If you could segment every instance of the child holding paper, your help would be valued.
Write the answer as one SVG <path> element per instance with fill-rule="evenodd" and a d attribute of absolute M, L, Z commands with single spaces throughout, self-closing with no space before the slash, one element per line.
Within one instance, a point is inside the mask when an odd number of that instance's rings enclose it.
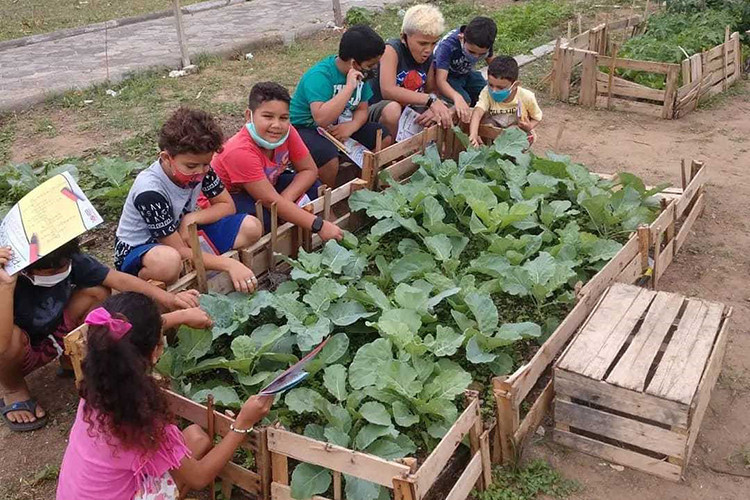
<path fill-rule="evenodd" d="M 513 57 L 505 56 L 498 56 L 490 64 L 488 68 L 488 86 L 482 91 L 472 114 L 470 126 L 470 141 L 476 148 L 483 143 L 479 135 L 479 127 L 482 122 L 502 128 L 517 126 L 528 134 L 529 146 L 534 142 L 535 136 L 533 130 L 542 119 L 543 114 L 532 91 L 522 88 L 518 82 L 519 70 L 517 62 Z"/>
<path fill-rule="evenodd" d="M 97 499 L 124 500 L 175 500 L 183 497 L 190 490 L 202 489 L 216 477 L 251 431 L 253 426 L 267 414 L 273 401 L 273 396 L 252 396 L 242 407 L 228 434 L 215 446 L 210 437 L 197 425 L 191 425 L 181 432 L 176 425 L 164 395 L 151 373 L 164 348 L 163 325 L 171 323 L 169 316 L 160 317 L 156 304 L 143 294 L 125 293 L 111 297 L 87 316 L 88 331 L 88 353 L 83 365 L 84 377 L 80 390 L 81 398 L 61 467 L 56 498 L 60 500 L 88 500 Z"/>
<path fill-rule="evenodd" d="M 206 316 L 198 307 L 198 293 L 193 291 L 173 295 L 136 277 L 113 270 L 80 251 L 75 239 L 41 258 L 19 273 L 10 276 L 4 266 L 13 258 L 10 247 L 0 247 L 0 310 L 4 311 L 0 320 L 0 386 L 4 392 L 0 403 L 0 413 L 10 429 L 17 432 L 31 431 L 43 427 L 47 420 L 47 414 L 31 396 L 25 379 L 26 375 L 60 357 L 63 352 L 63 336 L 81 325 L 86 314 L 109 296 L 111 289 L 140 292 L 152 298 L 166 311 L 188 309 L 188 318 Z"/>

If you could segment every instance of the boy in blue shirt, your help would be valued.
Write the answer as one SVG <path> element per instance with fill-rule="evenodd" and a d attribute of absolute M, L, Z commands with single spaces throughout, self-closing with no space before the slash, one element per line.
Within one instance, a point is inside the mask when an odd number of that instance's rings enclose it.
<path fill-rule="evenodd" d="M 383 130 L 383 148 L 392 143 L 388 130 L 378 123 L 368 121 L 368 101 L 374 94 L 367 80 L 374 76 L 374 69 L 378 64 L 385 49 L 384 39 L 366 25 L 355 25 L 344 33 L 340 42 L 338 56 L 328 56 L 307 71 L 300 80 L 290 103 L 290 120 L 310 152 L 319 170 L 319 178 L 326 185 L 334 188 L 339 166 L 338 151 L 332 142 L 318 133 L 317 127 L 325 128 L 342 143 L 351 137 L 370 150 L 375 148 L 378 128 Z"/>
<path fill-rule="evenodd" d="M 480 72 L 474 69 L 477 63 L 485 58 L 489 64 L 493 58 L 493 46 L 497 31 L 496 23 L 491 19 L 486 17 L 476 17 L 467 25 L 462 26 L 447 34 L 439 43 L 435 49 L 435 59 L 437 83 L 438 89 L 441 95 L 453 102 L 459 117 L 463 122 L 468 123 L 471 117 L 471 107 L 475 105 L 481 91 L 488 84 Z"/>

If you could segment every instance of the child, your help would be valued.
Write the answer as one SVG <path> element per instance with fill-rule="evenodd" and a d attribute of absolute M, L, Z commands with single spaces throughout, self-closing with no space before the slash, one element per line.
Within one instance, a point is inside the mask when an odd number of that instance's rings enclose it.
<path fill-rule="evenodd" d="M 160 156 L 154 163 L 138 175 L 127 197 L 116 233 L 115 254 L 115 265 L 118 270 L 147 279 L 158 280 L 168 284 L 174 283 L 179 278 L 183 259 L 192 259 L 192 253 L 189 244 L 188 227 L 195 222 L 220 254 L 232 249 L 246 247 L 258 240 L 261 235 L 260 221 L 246 214 L 235 214 L 235 207 L 231 197 L 209 165 L 214 153 L 221 149 L 223 137 L 219 127 L 210 115 L 202 111 L 182 107 L 177 110 L 162 127 L 159 136 Z M 255 289 L 255 278 L 252 271 L 236 260 L 204 252 L 204 262 L 207 269 L 224 271 L 229 274 L 237 291 L 248 293 Z M 208 200 L 208 208 L 196 211 L 197 200 L 201 192 Z"/>
<path fill-rule="evenodd" d="M 276 202 L 279 217 L 319 234 L 323 240 L 335 239 L 340 240 L 344 234 L 336 225 L 302 209 L 297 203 L 299 197 L 317 198 L 317 190 L 320 185 L 316 164 L 296 129 L 290 125 L 289 116 L 290 95 L 285 87 L 273 82 L 261 82 L 252 87 L 248 100 L 248 108 L 245 112 L 246 125 L 225 143 L 222 151 L 213 156 L 212 166 L 231 195 L 238 212 L 256 215 L 255 201 L 259 200 L 268 209 L 264 211 L 265 229 L 270 230 L 270 206 Z"/>
<path fill-rule="evenodd" d="M 438 89 L 442 95 L 454 104 L 458 116 L 461 121 L 468 123 L 471 117 L 471 109 L 476 103 L 480 93 L 487 83 L 482 74 L 474 69 L 477 63 L 482 60 L 493 61 L 493 46 L 497 31 L 496 23 L 491 19 L 486 17 L 476 17 L 468 23 L 450 32 L 440 41 L 435 49 L 435 60 L 437 84 Z"/>
<path fill-rule="evenodd" d="M 0 246 L 0 310 L 6 311 L 0 320 L 0 385 L 4 391 L 0 404 L 0 412 L 9 428 L 17 432 L 29 431 L 44 427 L 48 416 L 31 396 L 25 378 L 31 372 L 60 357 L 63 352 L 63 336 L 81 325 L 86 314 L 109 296 L 111 289 L 136 291 L 150 296 L 166 310 L 198 307 L 198 292 L 184 292 L 175 296 L 133 276 L 110 269 L 92 257 L 80 252 L 77 241 L 73 240 L 44 256 L 20 273 L 10 276 L 4 268 L 11 257 L 11 248 Z"/>
<path fill-rule="evenodd" d="M 517 61 L 512 57 L 506 56 L 498 56 L 490 64 L 488 68 L 488 85 L 482 92 L 472 114 L 470 129 L 470 139 L 473 146 L 478 147 L 483 142 L 479 136 L 479 129 L 480 123 L 486 123 L 502 128 L 517 126 L 528 134 L 529 146 L 534 142 L 535 136 L 533 130 L 542 119 L 542 112 L 537 103 L 534 93 L 519 86 L 518 78 L 519 72 Z"/>
<path fill-rule="evenodd" d="M 406 11 L 402 22 L 401 37 L 388 40 L 379 68 L 379 74 L 373 83 L 373 97 L 370 101 L 370 120 L 379 122 L 387 127 L 393 137 L 397 136 L 399 120 L 404 107 L 410 106 L 420 113 L 417 123 L 423 126 L 438 124 L 446 128 L 453 124 L 453 112 L 436 94 L 435 69 L 433 63 L 433 50 L 444 30 L 444 17 L 437 7 L 427 4 L 419 4 L 411 7 Z"/>
<path fill-rule="evenodd" d="M 174 500 L 191 489 L 203 489 L 232 457 L 253 426 L 266 415 L 274 397 L 253 396 L 244 404 L 228 434 L 214 448 L 208 435 L 195 424 L 181 432 L 176 426 L 164 396 L 150 372 L 164 349 L 163 325 L 185 322 L 185 318 L 160 318 L 155 302 L 140 294 L 124 293 L 108 298 L 102 306 L 88 314 L 87 356 L 83 364 L 84 379 L 80 388 L 81 398 L 61 467 L 56 498 L 60 500 L 142 500 L 149 499 Z"/>
<path fill-rule="evenodd" d="M 382 146 L 386 147 L 392 143 L 389 130 L 377 123 L 368 121 L 368 102 L 373 94 L 370 84 L 366 81 L 374 75 L 373 70 L 377 65 L 385 49 L 383 39 L 366 25 L 355 25 L 346 31 L 340 40 L 338 56 L 331 55 L 321 61 L 307 71 L 300 80 L 291 101 L 290 108 L 291 123 L 296 127 L 319 169 L 319 176 L 322 182 L 330 187 L 335 187 L 339 164 L 338 151 L 335 145 L 317 131 L 318 127 L 326 128 L 336 139 L 343 142 L 351 137 L 372 151 L 375 147 L 378 128 L 383 131 Z"/>

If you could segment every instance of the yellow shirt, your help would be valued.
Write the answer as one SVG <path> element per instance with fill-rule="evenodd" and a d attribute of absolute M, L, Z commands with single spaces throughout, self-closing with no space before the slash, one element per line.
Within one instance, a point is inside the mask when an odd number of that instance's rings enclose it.
<path fill-rule="evenodd" d="M 508 123 L 501 125 L 506 127 L 513 125 L 517 122 L 519 117 L 527 120 L 531 119 L 541 121 L 543 114 L 532 91 L 519 87 L 514 98 L 510 101 L 506 102 L 497 102 L 490 97 L 488 87 L 485 87 L 480 94 L 476 106 L 489 114 L 493 121 Z"/>

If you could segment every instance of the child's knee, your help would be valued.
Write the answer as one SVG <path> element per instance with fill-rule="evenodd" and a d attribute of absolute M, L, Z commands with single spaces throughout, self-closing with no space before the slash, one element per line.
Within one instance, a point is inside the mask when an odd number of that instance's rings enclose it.
<path fill-rule="evenodd" d="M 149 269 L 149 276 L 153 279 L 158 279 L 168 284 L 172 283 L 179 278 L 182 267 L 182 258 L 179 252 L 175 249 L 166 245 L 157 245 L 146 253 L 142 260 L 143 267 Z"/>
<path fill-rule="evenodd" d="M 235 240 L 234 248 L 242 248 L 251 245 L 259 240 L 263 232 L 260 220 L 256 217 L 248 215 L 243 219 L 238 236 Z"/>
<path fill-rule="evenodd" d="M 384 107 L 381 116 L 381 121 L 385 123 L 397 123 L 400 118 L 402 111 L 401 105 L 397 101 L 393 101 Z"/>
<path fill-rule="evenodd" d="M 9 367 L 19 365 L 23 360 L 25 352 L 27 348 L 27 342 L 24 338 L 25 334 L 21 329 L 14 325 L 13 327 L 10 338 L 4 339 L 0 344 L 0 371 L 5 367 Z"/>
<path fill-rule="evenodd" d="M 199 459 L 205 455 L 210 449 L 212 445 L 211 439 L 205 431 L 198 424 L 193 424 L 182 430 L 186 444 L 195 458 Z"/>

